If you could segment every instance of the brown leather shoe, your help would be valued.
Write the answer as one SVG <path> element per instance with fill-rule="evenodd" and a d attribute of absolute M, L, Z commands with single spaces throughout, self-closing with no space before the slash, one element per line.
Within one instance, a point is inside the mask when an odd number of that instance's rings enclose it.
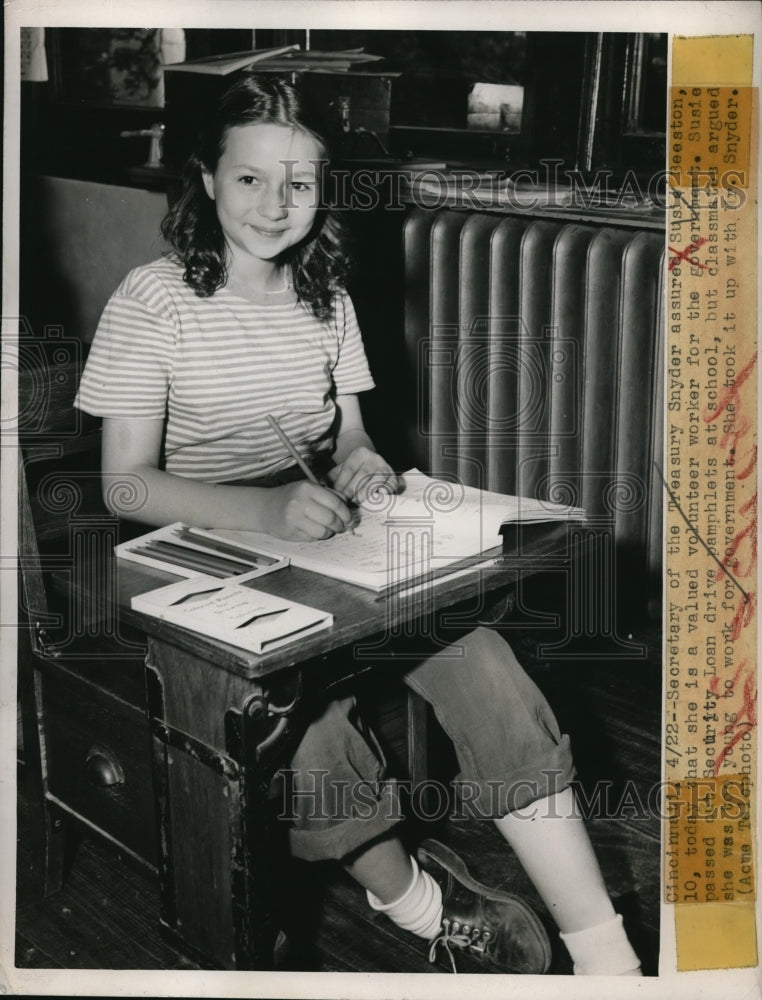
<path fill-rule="evenodd" d="M 474 971 L 529 974 L 544 974 L 551 962 L 551 948 L 546 932 L 536 914 L 518 896 L 483 885 L 473 878 L 461 858 L 449 848 L 435 840 L 428 839 L 423 842 L 417 852 L 418 863 L 440 884 L 443 901 L 443 917 L 440 932 L 430 946 L 429 961 L 436 962 L 440 946 L 446 954 L 453 972 L 457 972 L 454 950 L 473 959 Z"/>

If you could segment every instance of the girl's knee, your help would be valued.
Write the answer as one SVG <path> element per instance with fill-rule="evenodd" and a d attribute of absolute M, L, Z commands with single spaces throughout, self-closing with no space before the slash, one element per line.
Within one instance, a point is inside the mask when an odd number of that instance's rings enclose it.
<path fill-rule="evenodd" d="M 508 642 L 498 633 L 492 629 L 480 626 L 464 638 L 466 658 L 471 661 L 478 661 L 482 666 L 495 668 L 498 672 L 504 675 L 507 669 L 511 674 L 527 677 Z"/>

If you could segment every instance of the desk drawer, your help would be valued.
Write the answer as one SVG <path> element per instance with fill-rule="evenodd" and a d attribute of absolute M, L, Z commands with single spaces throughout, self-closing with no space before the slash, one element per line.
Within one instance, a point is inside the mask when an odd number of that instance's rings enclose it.
<path fill-rule="evenodd" d="M 42 673 L 42 691 L 48 786 L 49 792 L 80 816 L 151 864 L 157 864 L 157 840 L 149 727 L 142 706 L 132 705 L 100 687 L 83 681 L 66 671 L 53 668 Z"/>

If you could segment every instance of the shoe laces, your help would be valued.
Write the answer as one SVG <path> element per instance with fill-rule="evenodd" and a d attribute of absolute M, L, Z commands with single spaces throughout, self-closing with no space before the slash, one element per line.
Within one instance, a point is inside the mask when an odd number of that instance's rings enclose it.
<path fill-rule="evenodd" d="M 429 952 L 429 963 L 435 963 L 437 950 L 441 944 L 447 954 L 453 973 L 458 973 L 452 949 L 469 950 L 484 954 L 491 934 L 488 929 L 461 923 L 456 920 L 451 921 L 446 917 L 442 923 L 438 936 L 432 941 Z"/>

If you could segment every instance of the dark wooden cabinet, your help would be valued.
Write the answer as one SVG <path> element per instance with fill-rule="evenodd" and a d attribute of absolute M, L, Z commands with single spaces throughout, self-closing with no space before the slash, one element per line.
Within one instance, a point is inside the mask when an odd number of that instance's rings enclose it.
<path fill-rule="evenodd" d="M 142 671 L 129 680 L 135 691 L 132 700 L 127 700 L 105 685 L 105 678 L 99 678 L 96 668 L 92 682 L 59 666 L 40 671 L 41 702 L 45 725 L 48 794 L 68 812 L 151 865 L 157 865 L 157 839 L 149 727 L 142 703 L 144 699 Z M 101 671 L 107 677 L 114 673 L 114 663 L 104 662 Z"/>

